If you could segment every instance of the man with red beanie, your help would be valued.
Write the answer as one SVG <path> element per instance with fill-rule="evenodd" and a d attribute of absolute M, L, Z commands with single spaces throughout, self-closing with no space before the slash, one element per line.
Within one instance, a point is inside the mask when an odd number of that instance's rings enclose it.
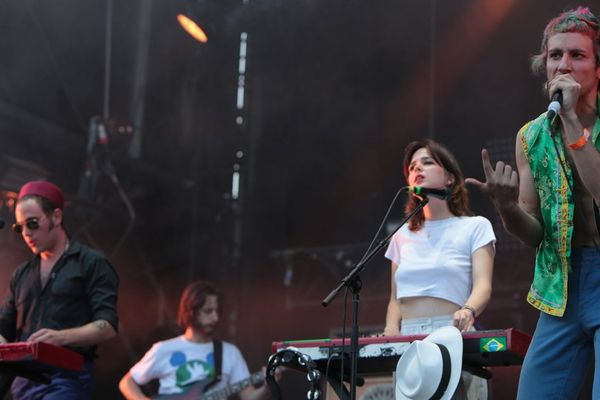
<path fill-rule="evenodd" d="M 44 342 L 68 348 L 83 355 L 85 360 L 85 369 L 80 372 L 57 372 L 50 375 L 50 384 L 43 384 L 19 377 L 15 378 L 11 388 L 13 399 L 84 399 L 90 397 L 93 379 L 92 362 L 96 355 L 96 344 L 116 336 L 118 324 L 116 305 L 119 279 L 116 272 L 106 258 L 97 252 L 69 238 L 63 225 L 64 196 L 62 190 L 54 184 L 44 181 L 33 181 L 25 184 L 19 192 L 15 210 L 14 232 L 21 236 L 34 255 L 33 259 L 20 265 L 12 275 L 7 295 L 0 305 L 0 343 L 25 341 Z"/>

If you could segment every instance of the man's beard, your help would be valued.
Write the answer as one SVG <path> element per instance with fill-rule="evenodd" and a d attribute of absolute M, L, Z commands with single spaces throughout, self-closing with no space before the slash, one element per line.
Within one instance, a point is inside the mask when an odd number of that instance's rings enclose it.
<path fill-rule="evenodd" d="M 212 324 L 211 325 L 195 323 L 194 325 L 193 323 L 193 328 L 198 332 L 207 336 L 212 336 L 214 333 L 216 329 L 216 325 Z"/>

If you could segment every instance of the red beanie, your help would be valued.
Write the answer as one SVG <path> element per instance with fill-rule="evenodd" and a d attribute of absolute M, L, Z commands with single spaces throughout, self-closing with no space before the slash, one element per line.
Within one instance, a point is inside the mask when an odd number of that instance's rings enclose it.
<path fill-rule="evenodd" d="M 20 190 L 18 196 L 19 200 L 25 196 L 30 195 L 34 195 L 42 197 L 46 199 L 56 208 L 63 209 L 64 205 L 64 195 L 61 189 L 57 186 L 49 182 L 45 181 L 30 181 L 23 185 Z"/>

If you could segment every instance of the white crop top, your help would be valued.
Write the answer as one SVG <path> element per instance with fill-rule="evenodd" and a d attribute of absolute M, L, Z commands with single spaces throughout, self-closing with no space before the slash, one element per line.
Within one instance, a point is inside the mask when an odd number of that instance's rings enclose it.
<path fill-rule="evenodd" d="M 400 228 L 392 238 L 385 255 L 389 259 L 398 265 L 395 277 L 398 299 L 419 296 L 427 296 L 440 298 L 456 304 L 460 306 L 464 305 L 472 290 L 472 252 L 490 243 L 495 243 L 495 237 L 491 223 L 486 218 L 479 216 L 473 217 L 453 217 L 441 220 L 425 221 L 423 227 L 418 231 L 414 232 L 409 230 L 407 224 Z"/>

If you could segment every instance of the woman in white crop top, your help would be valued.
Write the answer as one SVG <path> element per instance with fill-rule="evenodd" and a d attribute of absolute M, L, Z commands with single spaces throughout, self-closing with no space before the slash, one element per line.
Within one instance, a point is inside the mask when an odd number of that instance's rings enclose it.
<path fill-rule="evenodd" d="M 431 188 L 448 188 L 451 194 L 446 201 L 430 195 L 428 204 L 394 235 L 386 252 L 386 257 L 392 261 L 391 294 L 386 316 L 385 335 L 412 334 L 426 334 L 444 325 L 453 325 L 462 331 L 471 330 L 476 317 L 481 314 L 490 300 L 495 238 L 490 222 L 482 217 L 471 216 L 463 174 L 454 156 L 443 145 L 431 140 L 423 140 L 410 143 L 405 150 L 404 175 L 409 185 Z M 486 399 L 488 393 L 486 381 L 463 372 L 463 379 L 452 399 Z M 406 204 L 406 211 L 411 212 L 419 200 L 412 196 Z"/>
<path fill-rule="evenodd" d="M 386 316 L 385 335 L 399 335 L 402 320 L 446 316 L 451 316 L 454 325 L 462 331 L 471 330 L 476 316 L 480 315 L 490 300 L 495 238 L 490 222 L 482 217 L 472 217 L 468 202 L 468 195 L 461 170 L 454 156 L 443 145 L 431 140 L 423 140 L 410 143 L 405 150 L 404 173 L 408 184 L 429 188 L 449 188 L 451 195 L 447 201 L 431 196 L 428 204 L 394 235 L 385 256 L 392 261 L 391 295 Z M 412 196 L 405 207 L 407 211 L 413 210 L 418 200 Z"/>

